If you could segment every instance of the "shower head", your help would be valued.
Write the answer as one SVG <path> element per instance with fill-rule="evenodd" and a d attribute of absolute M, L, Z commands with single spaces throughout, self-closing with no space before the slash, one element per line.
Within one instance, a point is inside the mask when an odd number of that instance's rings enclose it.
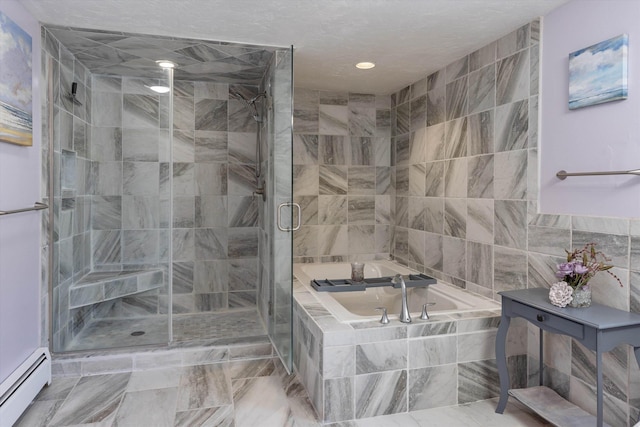
<path fill-rule="evenodd" d="M 262 92 L 249 99 L 244 98 L 241 94 L 237 92 L 231 95 L 236 99 L 242 102 L 250 111 L 253 118 L 256 122 L 261 123 L 262 119 L 258 113 L 257 108 L 255 104 L 260 98 L 267 98 L 267 92 Z"/>
<path fill-rule="evenodd" d="M 265 92 L 261 92 L 249 100 L 248 102 L 252 104 L 256 102 L 258 100 L 263 97 L 265 98 L 267 97 L 267 93 Z"/>

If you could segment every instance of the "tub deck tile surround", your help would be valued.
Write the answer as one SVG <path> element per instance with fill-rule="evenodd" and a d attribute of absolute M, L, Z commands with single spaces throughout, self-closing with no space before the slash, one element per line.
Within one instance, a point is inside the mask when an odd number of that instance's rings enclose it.
<path fill-rule="evenodd" d="M 435 315 L 431 317 L 432 323 L 427 323 L 413 324 L 408 327 L 408 337 L 411 338 L 433 336 L 450 334 L 454 334 L 457 332 L 458 322 L 452 320 L 448 320 L 448 317 Z"/>
<path fill-rule="evenodd" d="M 408 358 L 406 343 L 401 340 L 390 341 L 356 345 L 356 375 L 365 374 L 402 369 L 406 367 Z"/>
<path fill-rule="evenodd" d="M 438 336 L 418 339 L 408 341 L 408 368 L 421 368 L 430 367 L 438 365 L 455 364 L 458 359 L 457 337 L 453 335 Z"/>
<path fill-rule="evenodd" d="M 356 400 L 355 404 L 356 414 L 356 418 L 366 418 L 384 415 L 407 412 L 407 370 L 397 370 L 395 371 L 385 372 L 361 375 L 356 375 L 355 380 L 356 385 L 355 392 Z"/>
<path fill-rule="evenodd" d="M 382 325 L 377 320 L 342 324 L 329 312 L 321 307 L 310 289 L 294 280 L 294 366 L 322 423 L 341 426 L 361 425 L 359 421 L 375 417 L 474 402 L 498 396 L 497 372 L 492 338 L 496 332 L 500 315 L 499 310 L 485 310 L 448 314 L 433 314 L 428 322 L 415 318 L 412 324 L 401 324 L 394 318 L 390 324 Z M 509 364 L 514 382 L 524 384 L 526 380 L 526 338 L 526 324 L 516 324 L 508 339 Z"/>
<path fill-rule="evenodd" d="M 352 377 L 356 374 L 356 358 L 355 354 L 356 348 L 352 344 L 347 346 L 325 347 L 324 346 L 322 356 L 324 371 L 324 378 L 329 379 L 329 378 Z"/>
<path fill-rule="evenodd" d="M 364 322 L 354 323 L 350 325 L 355 331 L 355 344 L 363 344 L 383 341 L 398 340 L 407 338 L 408 326 L 397 322 L 396 325 L 390 323 L 384 328 L 380 328 L 381 324 L 377 321 L 373 321 L 369 322 Z"/>

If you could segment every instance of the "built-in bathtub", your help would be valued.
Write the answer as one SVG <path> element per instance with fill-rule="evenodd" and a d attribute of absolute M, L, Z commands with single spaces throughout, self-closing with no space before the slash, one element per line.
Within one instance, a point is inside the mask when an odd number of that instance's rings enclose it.
<path fill-rule="evenodd" d="M 293 351 L 294 367 L 306 389 L 321 421 L 326 424 L 390 414 L 463 404 L 498 396 L 499 388 L 495 356 L 495 338 L 500 318 L 500 304 L 489 299 L 445 283 L 430 284 L 427 289 L 408 288 L 413 323 L 401 323 L 398 318 L 400 289 L 384 288 L 378 291 L 334 292 L 318 292 L 309 284 L 312 279 L 343 279 L 351 277 L 350 263 L 294 264 Z M 508 364 L 513 387 L 525 387 L 527 378 L 526 364 L 527 336 L 526 324 L 514 319 L 510 326 L 507 341 Z M 417 273 L 392 261 L 365 261 L 365 278 Z M 381 325 L 376 306 L 387 306 L 391 323 Z M 423 302 L 437 302 L 429 311 L 430 319 L 424 320 L 419 317 Z"/>
<path fill-rule="evenodd" d="M 399 288 L 394 288 L 390 286 L 370 288 L 363 291 L 335 292 L 320 292 L 313 290 L 310 285 L 312 279 L 342 279 L 349 278 L 351 273 L 350 263 L 324 263 L 322 264 L 295 264 L 294 269 L 294 274 L 304 285 L 308 286 L 312 293 L 324 307 L 328 310 L 341 322 L 365 321 L 380 318 L 380 312 L 375 309 L 379 307 L 386 307 L 391 319 L 397 318 L 401 307 L 401 292 Z M 495 301 L 471 293 L 450 285 L 439 282 L 432 285 L 407 289 L 409 308 L 412 317 L 419 317 L 424 303 L 435 303 L 427 308 L 430 313 L 446 314 L 482 310 L 493 310 L 501 308 Z M 365 263 L 365 278 L 383 277 L 387 276 L 415 274 L 418 273 L 391 261 L 372 261 Z"/>

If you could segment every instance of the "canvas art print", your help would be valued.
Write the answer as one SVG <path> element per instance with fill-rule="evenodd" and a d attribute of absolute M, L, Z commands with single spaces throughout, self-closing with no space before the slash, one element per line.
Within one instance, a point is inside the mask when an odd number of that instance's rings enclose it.
<path fill-rule="evenodd" d="M 6 142 L 26 146 L 32 146 L 32 41 L 30 35 L 23 30 L 7 16 L 0 12 L 0 142 Z"/>
<path fill-rule="evenodd" d="M 575 109 L 584 107 L 627 98 L 627 68 L 628 36 L 624 34 L 569 54 L 569 109 Z"/>

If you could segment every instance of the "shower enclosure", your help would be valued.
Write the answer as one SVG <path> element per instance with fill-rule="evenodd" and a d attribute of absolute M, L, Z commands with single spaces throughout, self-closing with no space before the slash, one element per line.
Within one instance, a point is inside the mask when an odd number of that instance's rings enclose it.
<path fill-rule="evenodd" d="M 49 222 L 50 339 L 54 353 L 147 345 L 168 346 L 223 345 L 260 342 L 270 338 L 286 365 L 290 366 L 291 337 L 291 202 L 292 49 L 48 26 L 43 29 L 43 75 L 48 144 L 43 144 L 47 196 L 52 207 Z"/>

